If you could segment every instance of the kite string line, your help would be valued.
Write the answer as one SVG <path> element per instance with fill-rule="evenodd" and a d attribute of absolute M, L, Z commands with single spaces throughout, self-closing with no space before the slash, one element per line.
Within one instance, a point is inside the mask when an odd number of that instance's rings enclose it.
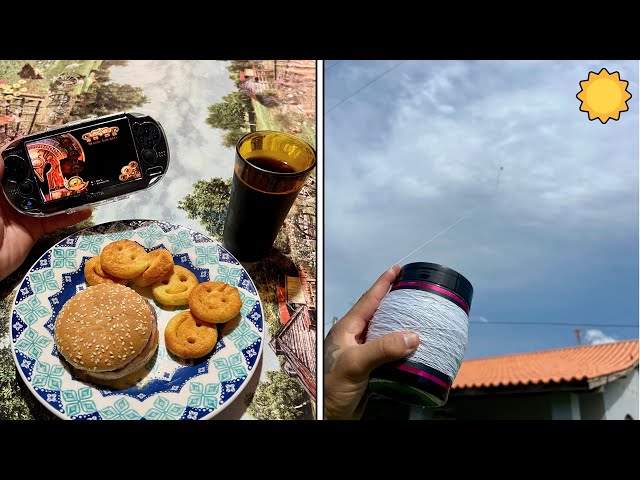
<path fill-rule="evenodd" d="M 495 189 L 492 194 L 487 199 L 485 204 L 479 204 L 474 207 L 464 214 L 454 222 L 441 231 L 433 237 L 422 244 L 408 254 L 403 257 L 397 261 L 392 265 L 400 265 L 401 262 L 423 248 L 430 243 L 435 240 L 454 227 L 470 215 L 481 206 L 485 206 L 489 201 L 493 197 L 497 194 L 499 186 L 500 178 L 503 167 L 500 167 L 500 170 L 498 172 Z"/>

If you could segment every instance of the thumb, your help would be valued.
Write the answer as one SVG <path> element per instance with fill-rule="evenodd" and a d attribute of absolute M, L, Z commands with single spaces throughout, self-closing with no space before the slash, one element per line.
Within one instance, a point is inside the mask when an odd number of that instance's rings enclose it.
<path fill-rule="evenodd" d="M 373 341 L 360 345 L 360 358 L 362 362 L 362 368 L 368 372 L 385 363 L 401 359 L 414 352 L 418 347 L 420 340 L 417 333 L 405 331 L 406 332 L 396 332 L 385 335 Z"/>
<path fill-rule="evenodd" d="M 83 209 L 70 213 L 62 213 L 46 218 L 42 223 L 43 234 L 46 234 L 69 227 L 89 218 L 93 213 L 92 208 L 83 208 Z"/>

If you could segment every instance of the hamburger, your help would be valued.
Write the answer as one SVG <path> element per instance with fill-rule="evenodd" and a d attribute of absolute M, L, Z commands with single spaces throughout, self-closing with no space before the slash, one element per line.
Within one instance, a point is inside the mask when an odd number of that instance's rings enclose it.
<path fill-rule="evenodd" d="M 154 309 L 147 300 L 131 289 L 117 283 L 106 283 L 92 286 L 77 294 L 65 303 L 57 317 L 54 326 L 54 338 L 59 352 L 72 367 L 76 376 L 101 384 L 111 384 L 115 381 L 137 372 L 152 358 L 158 347 L 157 317 Z"/>

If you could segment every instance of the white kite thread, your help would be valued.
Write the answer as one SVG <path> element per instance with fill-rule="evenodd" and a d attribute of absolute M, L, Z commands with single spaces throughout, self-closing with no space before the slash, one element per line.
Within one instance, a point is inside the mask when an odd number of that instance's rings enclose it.
<path fill-rule="evenodd" d="M 503 167 L 500 167 L 497 176 L 495 188 L 493 192 L 487 199 L 485 203 L 478 204 L 433 237 L 422 244 L 408 254 L 403 257 L 394 263 L 393 265 L 399 265 L 403 261 L 426 246 L 427 245 L 438 238 L 461 222 L 470 215 L 481 206 L 485 206 L 491 199 L 493 197 L 497 194 L 499 186 L 500 178 Z"/>
<path fill-rule="evenodd" d="M 384 335 L 399 331 L 416 331 L 420 337 L 420 343 L 417 350 L 405 359 L 428 366 L 447 375 L 453 380 L 456 376 L 465 353 L 468 337 L 468 316 L 462 309 L 452 302 L 432 293 L 413 289 L 398 289 L 390 292 L 384 297 L 369 324 L 366 342 L 372 341 Z"/>

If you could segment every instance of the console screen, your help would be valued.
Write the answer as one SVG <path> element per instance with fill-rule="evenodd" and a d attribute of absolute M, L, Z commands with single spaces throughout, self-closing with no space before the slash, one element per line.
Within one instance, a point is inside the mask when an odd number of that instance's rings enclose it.
<path fill-rule="evenodd" d="M 44 202 L 54 201 L 69 196 L 88 192 L 93 193 L 120 183 L 141 179 L 140 167 L 128 121 L 125 118 L 89 126 L 84 126 L 66 133 L 61 133 L 25 143 L 30 157 L 38 186 Z"/>

